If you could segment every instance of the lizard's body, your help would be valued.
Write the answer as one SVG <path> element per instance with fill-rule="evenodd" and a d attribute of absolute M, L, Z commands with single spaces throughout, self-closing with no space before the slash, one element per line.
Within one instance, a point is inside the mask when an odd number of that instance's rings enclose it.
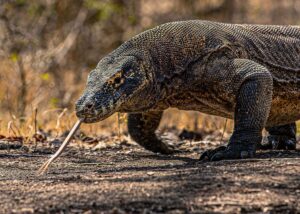
<path fill-rule="evenodd" d="M 295 127 L 294 122 L 300 119 L 300 28 L 295 26 L 285 26 L 240 25 L 219 23 L 206 21 L 185 21 L 165 24 L 139 34 L 124 44 L 100 61 L 96 69 L 102 70 L 102 78 L 109 79 L 116 74 L 103 70 L 115 70 L 129 64 L 138 64 L 139 75 L 144 77 L 134 77 L 143 79 L 142 86 L 126 97 L 127 101 L 111 101 L 113 105 L 102 111 L 102 115 L 118 111 L 137 113 L 129 115 L 129 131 L 133 138 L 146 148 L 155 151 L 164 150 L 160 141 L 156 139 L 154 132 L 157 127 L 163 111 L 170 107 L 174 107 L 185 110 L 194 110 L 228 118 L 235 119 L 235 131 L 227 149 L 224 153 L 215 159 L 244 157 L 241 155 L 231 154 L 232 150 L 251 151 L 256 149 L 254 145 L 260 142 L 262 128 L 267 127 L 270 133 L 275 131 L 275 135 L 285 135 L 294 138 Z M 93 84 L 86 92 L 93 94 L 98 86 Z M 82 99 L 78 105 L 84 106 Z M 89 115 L 87 110 L 84 115 Z M 91 118 L 88 122 L 94 122 Z"/>

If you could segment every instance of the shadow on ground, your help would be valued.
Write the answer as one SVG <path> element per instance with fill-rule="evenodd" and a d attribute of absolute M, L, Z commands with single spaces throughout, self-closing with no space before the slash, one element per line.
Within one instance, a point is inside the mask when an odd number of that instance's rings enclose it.
<path fill-rule="evenodd" d="M 173 156 L 166 156 L 154 154 L 145 151 L 136 146 L 129 146 L 118 150 L 113 148 L 100 151 L 78 150 L 71 148 L 52 166 L 48 174 L 36 177 L 35 173 L 39 166 L 47 159 L 47 155 L 17 151 L 11 152 L 1 151 L 0 156 L 0 202 L 2 213 L 27 213 L 40 212 L 55 213 L 59 212 L 82 213 L 97 213 L 101 212 L 110 213 L 246 213 L 295 213 L 300 212 L 300 151 L 287 152 L 281 151 L 259 152 L 254 159 L 213 162 L 198 162 L 199 153 L 187 152 Z"/>

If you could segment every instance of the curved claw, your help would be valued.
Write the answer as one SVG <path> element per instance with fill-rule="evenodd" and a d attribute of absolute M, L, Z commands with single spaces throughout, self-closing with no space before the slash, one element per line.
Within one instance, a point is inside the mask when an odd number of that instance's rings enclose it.
<path fill-rule="evenodd" d="M 199 160 L 211 160 L 211 159 L 216 153 L 226 150 L 226 146 L 222 146 L 218 147 L 215 149 L 208 150 L 206 151 L 201 155 Z"/>
<path fill-rule="evenodd" d="M 162 142 L 161 142 L 159 146 L 155 149 L 157 150 L 153 152 L 157 152 L 163 154 L 173 154 L 179 152 L 179 150 L 176 150 L 175 147 L 168 145 Z"/>
<path fill-rule="evenodd" d="M 255 152 L 255 150 L 252 144 L 246 145 L 246 146 L 242 144 L 229 144 L 227 147 L 223 146 L 217 148 L 213 150 L 208 150 L 203 153 L 200 157 L 200 160 L 219 161 L 219 160 L 228 159 L 240 159 L 251 158 L 254 156 Z"/>
<path fill-rule="evenodd" d="M 205 151 L 205 152 L 201 154 L 199 160 L 202 161 L 208 159 L 209 159 L 209 155 L 208 152 L 210 151 Z"/>
<path fill-rule="evenodd" d="M 266 144 L 258 144 L 257 149 L 258 150 L 272 150 L 272 144 L 268 143 Z"/>
<path fill-rule="evenodd" d="M 210 160 L 213 161 L 217 161 L 225 159 L 241 159 L 252 158 L 254 156 L 253 152 L 249 151 L 243 151 L 233 152 L 232 150 L 228 149 L 227 150 L 219 152 L 218 152 L 213 156 L 212 156 Z"/>
<path fill-rule="evenodd" d="M 281 150 L 295 150 L 296 148 L 296 141 L 293 139 L 288 139 L 280 140 L 281 139 L 277 140 L 277 145 L 276 149 Z M 274 139 L 272 142 L 272 144 L 274 140 L 275 141 Z"/>
<path fill-rule="evenodd" d="M 284 146 L 284 149 L 289 150 L 296 150 L 296 141 L 294 140 L 287 140 L 283 142 Z"/>
<path fill-rule="evenodd" d="M 274 150 L 295 150 L 296 148 L 296 140 L 294 139 L 289 138 L 285 136 L 269 136 L 268 139 L 268 143 L 264 145 L 260 145 L 259 149 L 260 148 L 262 150 L 269 150 L 267 149 Z"/>

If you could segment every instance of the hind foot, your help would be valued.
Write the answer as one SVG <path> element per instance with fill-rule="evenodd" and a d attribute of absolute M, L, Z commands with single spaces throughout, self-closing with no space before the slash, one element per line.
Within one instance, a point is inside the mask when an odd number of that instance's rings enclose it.
<path fill-rule="evenodd" d="M 268 143 L 264 145 L 261 145 L 260 149 L 264 149 L 283 150 L 295 150 L 296 148 L 296 126 L 295 122 L 290 124 L 284 125 L 267 128 L 266 128 L 269 133 L 268 139 Z"/>

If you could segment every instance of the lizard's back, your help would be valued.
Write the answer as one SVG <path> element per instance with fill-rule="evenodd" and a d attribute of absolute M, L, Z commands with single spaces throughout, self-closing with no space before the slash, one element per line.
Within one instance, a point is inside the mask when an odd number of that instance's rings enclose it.
<path fill-rule="evenodd" d="M 188 21 L 168 23 L 155 28 L 156 35 L 168 38 L 170 40 L 180 37 L 188 37 L 191 35 L 189 39 L 193 40 L 190 45 L 188 40 L 179 41 L 179 45 L 185 43 L 185 46 L 192 46 L 195 50 L 198 46 L 194 40 L 205 38 L 205 48 L 208 52 L 212 49 L 217 49 L 223 45 L 230 46 L 234 52 L 237 51 L 237 58 L 247 58 L 256 62 L 268 68 L 273 78 L 273 98 L 269 121 L 273 124 L 300 119 L 300 28 L 296 26 L 255 25 L 241 24 L 228 24 L 215 22 L 196 20 Z M 169 53 L 176 54 L 177 50 L 170 50 L 166 48 L 165 56 Z"/>
<path fill-rule="evenodd" d="M 246 50 L 249 58 L 267 67 L 276 78 L 278 74 L 282 80 L 283 76 L 282 75 L 292 82 L 299 81 L 299 80 L 299 76 L 294 75 L 300 72 L 300 27 L 294 26 L 286 26 L 264 25 L 238 25 L 224 24 L 225 34 L 227 30 L 231 31 L 231 34 L 234 35 L 235 41 L 233 41 L 241 44 Z M 288 74 L 286 76 L 283 74 Z M 296 76 L 298 79 L 294 78 Z"/>
<path fill-rule="evenodd" d="M 249 25 L 236 25 L 224 24 L 225 28 L 231 29 L 233 34 L 237 40 L 246 50 L 248 58 L 268 68 L 273 78 L 273 93 L 272 106 L 269 118 L 269 121 L 282 121 L 287 118 L 291 118 L 290 121 L 300 119 L 300 39 L 300 28 L 296 26 Z"/>
<path fill-rule="evenodd" d="M 182 42 L 178 39 L 178 41 L 183 46 L 178 48 L 186 48 L 186 46 L 190 46 L 196 49 L 201 49 L 201 37 L 205 38 L 205 47 L 208 51 L 224 44 L 228 44 L 234 48 L 240 49 L 243 52 L 242 57 L 248 58 L 268 68 L 274 77 L 274 81 L 284 82 L 300 83 L 300 79 L 299 75 L 300 69 L 300 27 L 296 26 L 261 25 L 239 24 L 229 24 L 216 22 L 197 20 L 192 20 L 188 21 L 183 21 L 167 23 L 150 30 L 155 32 L 148 33 L 147 31 L 135 38 L 142 40 L 151 34 L 150 40 L 159 40 L 160 42 L 159 47 L 164 39 L 171 40 L 175 40 L 176 37 L 182 38 Z M 165 48 L 174 55 L 178 47 L 174 47 L 174 50 L 169 47 L 163 47 Z M 200 53 L 200 50 L 194 50 L 195 53 Z"/>

